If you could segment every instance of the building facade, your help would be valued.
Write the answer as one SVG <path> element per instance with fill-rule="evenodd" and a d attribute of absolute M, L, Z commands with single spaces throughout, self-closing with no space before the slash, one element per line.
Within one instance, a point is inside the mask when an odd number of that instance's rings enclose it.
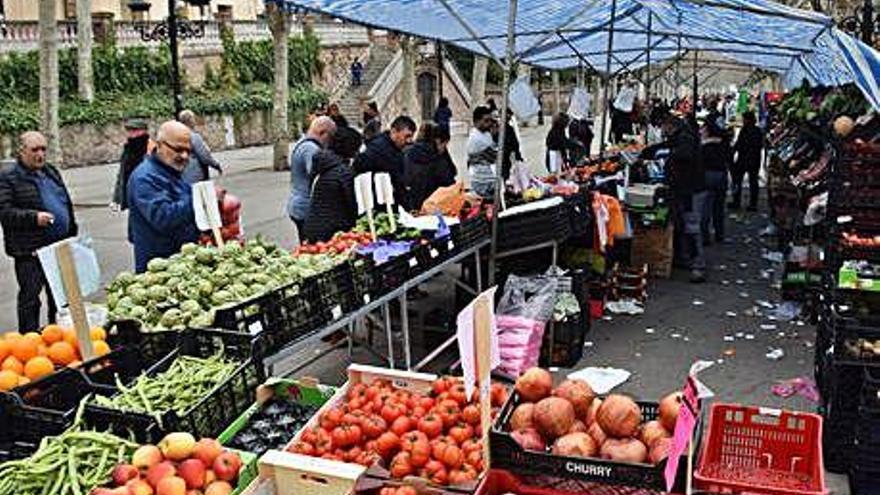
<path fill-rule="evenodd" d="M 264 10 L 264 2 L 260 0 L 213 0 L 204 13 L 206 18 L 218 20 L 256 20 Z M 38 20 L 39 0 L 0 0 L 3 4 L 7 21 L 33 22 Z M 131 20 L 132 15 L 128 7 L 129 0 L 92 0 L 92 11 L 94 17 L 105 18 L 116 20 Z M 76 19 L 76 0 L 56 0 L 56 16 L 58 20 L 65 20 Z M 152 0 L 147 19 L 163 19 L 167 14 L 167 0 Z M 182 8 L 184 14 L 193 19 L 199 19 L 200 15 L 199 9 L 188 5 Z"/>

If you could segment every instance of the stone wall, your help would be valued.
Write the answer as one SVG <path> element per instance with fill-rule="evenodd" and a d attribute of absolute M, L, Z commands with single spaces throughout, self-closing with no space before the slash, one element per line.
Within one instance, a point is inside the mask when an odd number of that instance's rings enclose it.
<path fill-rule="evenodd" d="M 63 158 L 63 166 L 68 167 L 114 162 L 119 160 L 126 135 L 122 122 L 113 125 L 99 126 L 88 124 L 67 125 L 61 128 L 61 139 Z M 267 144 L 271 142 L 271 112 L 267 110 L 233 115 L 218 115 L 200 116 L 196 128 L 203 136 L 211 149 L 215 151 Z M 15 155 L 15 136 L 0 135 L 0 160 L 11 158 Z M 160 121 L 149 121 L 150 133 L 154 136 Z"/>
<path fill-rule="evenodd" d="M 453 124 L 451 129 L 453 133 L 466 133 L 470 124 L 472 111 L 465 97 L 459 90 L 445 70 L 443 76 L 443 95 L 449 99 Z M 402 86 L 402 82 L 397 86 L 388 102 L 380 109 L 383 116 L 383 122 L 388 124 L 398 115 L 400 115 L 404 107 Z M 430 61 L 426 63 L 420 64 L 416 67 L 416 79 L 420 75 L 426 73 L 434 74 L 435 78 L 438 72 L 436 64 Z M 417 122 L 421 121 L 422 110 L 418 108 L 411 115 Z M 421 104 L 421 97 L 417 92 L 417 101 Z M 436 102 L 439 97 L 434 97 Z"/>
<path fill-rule="evenodd" d="M 322 47 L 319 53 L 319 59 L 322 66 L 322 70 L 314 82 L 318 86 L 325 89 L 328 94 L 332 92 L 339 84 L 348 84 L 350 66 L 356 57 L 365 64 L 368 57 L 369 51 L 369 45 L 341 45 L 332 47 Z"/>

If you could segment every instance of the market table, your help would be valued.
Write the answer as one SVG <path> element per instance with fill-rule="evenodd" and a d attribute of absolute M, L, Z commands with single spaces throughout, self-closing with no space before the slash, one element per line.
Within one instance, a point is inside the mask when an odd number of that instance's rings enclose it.
<path fill-rule="evenodd" d="M 472 256 L 476 265 L 476 290 L 466 286 L 459 281 L 455 282 L 475 294 L 481 292 L 482 288 L 480 250 L 490 243 L 490 239 L 485 239 L 416 276 L 407 280 L 400 286 L 329 323 L 311 332 L 272 355 L 265 358 L 264 363 L 268 376 L 275 376 L 275 365 L 313 346 L 324 338 L 340 330 L 347 329 L 349 353 L 354 343 L 353 337 L 355 324 L 375 311 L 381 308 L 388 342 L 388 353 L 387 360 L 392 370 L 397 365 L 394 357 L 393 334 L 391 326 L 390 304 L 397 300 L 400 305 L 401 315 L 401 331 L 403 337 L 404 362 L 406 370 L 421 369 L 432 361 L 455 340 L 454 336 L 413 368 L 410 344 L 410 330 L 409 326 L 407 293 L 428 280 L 443 273 L 446 269 Z M 294 367 L 285 371 L 282 375 L 289 375 L 310 364 L 327 353 L 329 349 L 300 362 Z"/>

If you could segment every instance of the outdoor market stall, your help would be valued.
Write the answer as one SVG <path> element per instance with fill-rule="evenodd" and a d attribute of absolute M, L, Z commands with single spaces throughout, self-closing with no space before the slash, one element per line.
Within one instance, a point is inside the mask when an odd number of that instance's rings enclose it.
<path fill-rule="evenodd" d="M 547 321 L 559 311 L 558 327 L 585 312 L 587 290 L 576 289 L 575 274 L 545 273 L 538 277 L 507 277 L 499 304 L 482 287 L 481 250 L 489 247 L 489 286 L 496 276 L 496 261 L 526 248 L 508 232 L 529 224 L 527 244 L 552 247 L 575 235 L 613 260 L 610 250 L 615 231 L 594 212 L 623 208 L 607 189 L 629 186 L 630 173 L 651 185 L 651 165 L 626 161 L 625 149 L 550 178 L 536 179 L 506 198 L 499 186 L 493 201 L 443 212 L 454 222 L 429 214 L 416 221 L 398 213 L 367 208 L 354 231 L 338 233 L 331 242 L 304 246 L 292 253 L 260 239 L 224 242 L 215 221 L 206 246 L 187 245 L 170 259 L 153 259 L 145 274 L 118 274 L 106 297 L 114 322 L 105 329 L 47 327 L 39 334 L 9 337 L 10 353 L 28 357 L 28 365 L 0 397 L 0 493 L 152 493 L 178 495 L 203 487 L 206 493 L 350 494 L 377 495 L 449 494 L 690 493 L 692 485 L 711 491 L 825 493 L 819 415 L 716 403 L 707 414 L 699 405 L 712 394 L 696 378 L 705 363 L 693 367 L 682 390 L 644 402 L 614 393 L 595 376 L 554 384 L 553 375 L 536 364 L 556 365 L 559 343 Z M 758 1 L 619 1 L 582 3 L 510 2 L 506 31 L 497 6 L 447 0 L 408 3 L 409 15 L 400 16 L 400 2 L 279 1 L 283 6 L 316 10 L 350 20 L 457 44 L 504 61 L 506 69 L 516 60 L 561 67 L 582 63 L 604 67 L 604 75 L 678 57 L 685 51 L 716 51 L 740 62 L 821 81 L 855 82 L 876 109 L 876 79 L 863 63 L 877 55 L 833 30 L 825 17 Z M 860 342 L 857 355 L 846 355 L 851 320 L 835 315 L 839 287 L 863 279 L 864 267 L 843 263 L 859 259 L 874 261 L 874 222 L 859 217 L 846 223 L 868 223 L 863 232 L 833 227 L 829 252 L 842 253 L 841 270 L 826 307 L 833 333 L 817 348 L 822 373 L 830 372 L 827 417 L 857 411 L 853 404 L 841 406 L 833 400 L 860 398 L 859 420 L 846 421 L 868 451 L 873 440 L 863 426 L 876 424 L 870 387 L 877 383 L 869 367 L 852 369 L 868 385 L 858 393 L 832 392 L 853 381 L 840 375 L 842 361 L 872 361 Z M 390 369 L 351 365 L 345 383 L 336 389 L 307 380 L 273 379 L 275 362 L 339 329 L 348 328 L 382 308 Z M 455 335 L 418 364 L 411 363 L 406 292 L 455 264 L 472 258 L 477 298 L 460 313 Z M 834 171 L 858 170 L 874 165 L 876 122 L 856 126 Z M 656 189 L 630 190 L 628 207 L 665 236 Z M 456 343 L 462 372 L 454 377 L 411 372 Z M 400 303 L 405 370 L 397 370 L 388 304 Z M 610 269 L 619 293 L 645 274 Z M 46 346 L 48 365 L 29 365 Z M 834 213 L 859 216 L 862 212 L 852 209 Z M 489 376 L 494 367 L 511 375 Z M 432 228 L 411 228 L 413 220 Z M 857 465 L 863 475 L 873 467 Z"/>

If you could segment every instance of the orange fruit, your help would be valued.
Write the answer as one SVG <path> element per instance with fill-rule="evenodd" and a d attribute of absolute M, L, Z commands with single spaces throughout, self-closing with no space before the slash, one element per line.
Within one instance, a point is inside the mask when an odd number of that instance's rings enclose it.
<path fill-rule="evenodd" d="M 56 342 L 49 347 L 48 356 L 53 363 L 64 366 L 69 364 L 73 361 L 77 359 L 77 353 L 74 347 L 68 342 L 63 341 L 61 342 Z"/>
<path fill-rule="evenodd" d="M 42 343 L 38 345 L 38 356 L 48 356 L 48 346 L 44 343 Z"/>
<path fill-rule="evenodd" d="M 27 377 L 22 375 L 18 377 L 18 387 L 26 385 L 32 381 Z"/>
<path fill-rule="evenodd" d="M 23 363 L 38 355 L 38 347 L 32 338 L 23 337 L 23 338 L 13 339 L 11 347 L 12 355 L 16 357 L 16 358 Z"/>
<path fill-rule="evenodd" d="M 20 376 L 23 372 L 24 365 L 17 359 L 13 356 L 8 356 L 0 365 L 0 370 L 11 371 Z"/>
<path fill-rule="evenodd" d="M 2 370 L 0 373 L 0 391 L 8 391 L 19 385 L 18 384 L 19 380 L 19 375 L 11 371 L 7 370 Z"/>
<path fill-rule="evenodd" d="M 105 330 L 101 327 L 92 327 L 90 330 L 90 339 L 94 341 L 94 340 L 98 340 L 102 341 L 106 340 L 107 335 Z"/>
<path fill-rule="evenodd" d="M 0 362 L 6 359 L 5 358 L 11 354 L 11 347 L 9 342 L 4 339 L 0 341 Z"/>
<path fill-rule="evenodd" d="M 4 336 L 4 339 L 8 341 L 17 340 L 15 339 L 21 338 L 21 334 L 17 333 L 19 332 L 9 331 L 11 332 L 7 332 Z"/>
<path fill-rule="evenodd" d="M 62 331 L 63 337 L 63 341 L 68 343 L 75 348 L 78 348 L 78 341 L 75 330 L 71 328 L 64 328 Z"/>
<path fill-rule="evenodd" d="M 42 338 L 44 342 L 48 345 L 63 340 L 63 333 L 62 329 L 59 325 L 51 324 L 45 327 L 42 331 Z"/>
<path fill-rule="evenodd" d="M 36 344 L 38 345 L 43 343 L 42 337 L 39 333 L 35 332 L 29 332 L 25 334 L 24 333 L 24 337 L 30 340 Z"/>
<path fill-rule="evenodd" d="M 24 368 L 24 375 L 31 380 L 36 380 L 44 376 L 51 375 L 54 371 L 54 367 L 52 363 L 47 357 L 37 356 L 27 362 Z"/>
<path fill-rule="evenodd" d="M 110 352 L 110 346 L 104 341 L 102 340 L 92 341 L 95 356 L 103 356 Z"/>

